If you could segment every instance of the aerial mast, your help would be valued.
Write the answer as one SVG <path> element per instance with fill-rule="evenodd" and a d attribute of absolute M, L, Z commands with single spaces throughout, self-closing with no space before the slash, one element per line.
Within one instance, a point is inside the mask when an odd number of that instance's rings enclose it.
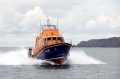
<path fill-rule="evenodd" d="M 49 20 L 47 15 L 47 27 L 49 24 Z"/>
<path fill-rule="evenodd" d="M 58 18 L 57 20 L 57 30 L 58 28 Z"/>
<path fill-rule="evenodd" d="M 40 21 L 40 35 L 41 33 L 41 19 Z"/>

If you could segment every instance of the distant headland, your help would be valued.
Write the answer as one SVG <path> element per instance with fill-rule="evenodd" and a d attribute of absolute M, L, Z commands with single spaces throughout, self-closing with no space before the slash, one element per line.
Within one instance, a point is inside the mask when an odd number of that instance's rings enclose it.
<path fill-rule="evenodd" d="M 82 41 L 76 45 L 78 46 L 76 47 L 120 47 L 120 37 L 111 37 L 113 38 L 101 39 L 93 39 L 86 41 Z"/>

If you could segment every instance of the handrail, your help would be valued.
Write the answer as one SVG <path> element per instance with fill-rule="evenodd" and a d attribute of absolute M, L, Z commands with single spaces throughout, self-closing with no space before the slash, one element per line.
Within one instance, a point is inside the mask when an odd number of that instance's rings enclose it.
<path fill-rule="evenodd" d="M 65 43 L 69 43 L 72 44 L 72 40 L 70 39 L 64 39 Z"/>

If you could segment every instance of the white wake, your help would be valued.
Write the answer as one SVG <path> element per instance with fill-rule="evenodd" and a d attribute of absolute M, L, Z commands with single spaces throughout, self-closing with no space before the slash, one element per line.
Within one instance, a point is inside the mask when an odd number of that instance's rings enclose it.
<path fill-rule="evenodd" d="M 89 56 L 84 52 L 83 51 L 75 52 L 72 51 L 70 54 L 70 56 L 69 56 L 67 61 L 65 61 L 65 65 L 66 63 L 69 64 L 107 64 L 94 58 Z"/>
<path fill-rule="evenodd" d="M 29 58 L 28 59 L 27 54 L 28 50 L 22 47 L 20 50 L 7 52 L 8 53 L 4 52 L 0 52 L 0 65 L 37 65 L 35 64 L 41 65 L 42 63 L 47 61 L 40 60 Z M 106 64 L 104 62 L 97 60 L 96 59 L 89 56 L 84 52 L 83 51 L 77 52 L 73 52 L 73 50 L 70 54 L 70 55 L 67 61 L 63 62 L 66 64 L 66 63 L 71 64 Z M 52 63 L 50 62 L 48 62 L 48 63 Z"/>
<path fill-rule="evenodd" d="M 19 49 L 21 50 L 6 52 L 8 53 L 2 52 L 0 52 L 0 65 L 31 65 L 40 64 L 44 61 L 35 59 L 29 58 L 27 56 L 27 51 L 28 53 L 27 49 L 23 48 Z"/>

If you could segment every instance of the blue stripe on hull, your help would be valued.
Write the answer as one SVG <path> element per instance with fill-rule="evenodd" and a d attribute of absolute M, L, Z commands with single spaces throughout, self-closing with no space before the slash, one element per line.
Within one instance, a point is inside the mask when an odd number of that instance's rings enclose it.
<path fill-rule="evenodd" d="M 61 57 L 67 58 L 67 57 L 69 53 L 69 49 L 70 51 L 71 46 L 64 44 L 60 44 L 62 45 L 48 47 L 44 50 L 38 55 L 36 57 L 37 59 L 41 59 L 44 60 L 56 58 Z"/>

